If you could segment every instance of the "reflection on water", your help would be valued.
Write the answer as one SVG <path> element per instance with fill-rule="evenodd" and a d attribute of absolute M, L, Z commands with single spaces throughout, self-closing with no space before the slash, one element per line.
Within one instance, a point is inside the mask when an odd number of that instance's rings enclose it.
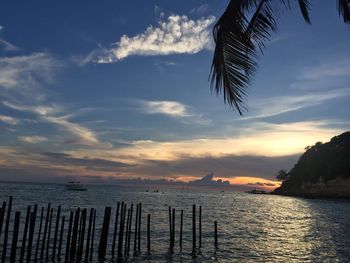
<path fill-rule="evenodd" d="M 130 262 L 191 262 L 191 205 L 195 203 L 203 206 L 202 239 L 202 248 L 194 262 L 349 262 L 350 256 L 350 202 L 335 200 L 314 200 L 286 197 L 215 191 L 165 190 L 158 193 L 148 192 L 144 189 L 134 189 L 111 186 L 89 186 L 88 192 L 69 192 L 61 185 L 7 184 L 0 184 L 0 200 L 6 200 L 9 194 L 14 196 L 14 210 L 24 211 L 27 205 L 37 203 L 44 206 L 47 202 L 63 205 L 63 213 L 67 214 L 70 209 L 77 207 L 97 207 L 97 222 L 101 222 L 104 206 L 110 206 L 114 207 L 112 218 L 115 212 L 116 202 L 123 201 L 130 203 L 143 202 L 144 216 L 150 212 L 152 220 L 151 229 L 152 233 L 151 244 L 152 256 L 147 256 L 145 252 L 142 256 L 128 261 Z M 179 210 L 184 208 L 184 227 L 183 252 L 179 253 L 178 244 L 173 255 L 168 253 L 169 237 L 167 206 L 170 205 Z M 219 240 L 219 250 L 215 251 L 213 241 L 213 221 L 218 220 Z M 146 240 L 143 238 L 143 250 L 146 250 Z M 176 243 L 179 235 L 177 226 Z M 98 225 L 97 233 L 101 230 Z"/>

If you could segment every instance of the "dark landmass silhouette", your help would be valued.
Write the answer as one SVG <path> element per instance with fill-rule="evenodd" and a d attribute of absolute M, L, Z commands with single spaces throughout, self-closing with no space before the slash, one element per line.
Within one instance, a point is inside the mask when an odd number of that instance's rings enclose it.
<path fill-rule="evenodd" d="M 304 152 L 292 169 L 288 172 L 286 177 L 281 186 L 273 191 L 273 194 L 310 197 L 311 198 L 321 197 L 344 198 L 350 198 L 350 132 L 346 132 L 342 134 L 334 137 L 329 142 L 325 143 L 317 142 L 315 145 L 306 147 Z"/>

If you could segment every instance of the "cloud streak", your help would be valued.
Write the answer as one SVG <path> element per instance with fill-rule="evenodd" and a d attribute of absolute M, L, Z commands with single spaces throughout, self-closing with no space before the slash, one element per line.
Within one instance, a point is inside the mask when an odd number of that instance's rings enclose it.
<path fill-rule="evenodd" d="M 339 89 L 323 91 L 315 91 L 312 93 L 303 94 L 298 96 L 277 96 L 266 98 L 258 99 L 252 102 L 252 112 L 251 116 L 242 117 L 241 120 L 254 119 L 276 116 L 282 114 L 289 112 L 300 110 L 305 108 L 314 106 L 319 105 L 328 101 L 339 98 L 350 97 L 350 88 L 342 88 L 344 89 Z"/>
<path fill-rule="evenodd" d="M 170 15 L 167 19 L 159 22 L 157 27 L 149 26 L 144 32 L 131 37 L 123 35 L 118 42 L 114 44 L 111 48 L 100 49 L 92 52 L 83 60 L 82 64 L 92 61 L 96 63 L 114 63 L 133 55 L 149 56 L 179 54 L 194 54 L 199 52 L 204 49 L 209 48 L 210 44 L 210 28 L 216 17 L 210 16 L 196 20 L 192 20 L 185 15 L 181 16 L 177 15 Z"/>
<path fill-rule="evenodd" d="M 6 101 L 2 103 L 9 108 L 20 111 L 36 114 L 40 120 L 44 122 L 53 124 L 64 130 L 68 132 L 75 137 L 65 142 L 69 143 L 80 144 L 84 144 L 88 145 L 97 144 L 99 141 L 96 134 L 91 130 L 79 124 L 73 122 L 69 120 L 69 116 L 64 115 L 64 108 L 60 106 L 54 104 L 50 105 L 20 105 Z"/>
<path fill-rule="evenodd" d="M 40 98 L 37 93 L 34 97 L 32 91 L 39 88 L 42 83 L 49 82 L 53 79 L 53 71 L 60 66 L 59 62 L 47 54 L 45 53 L 33 53 L 35 54 L 21 56 L 9 57 L 0 57 L 0 95 L 8 97 L 12 94 L 9 92 L 15 92 L 24 96 L 27 96 L 31 99 Z"/>
<path fill-rule="evenodd" d="M 1 115 L 0 116 L 0 121 L 10 125 L 17 125 L 19 122 L 19 120 L 15 118 L 9 116 Z"/>
<path fill-rule="evenodd" d="M 174 117 L 186 117 L 193 116 L 193 115 L 189 113 L 188 108 L 186 105 L 179 102 L 173 101 L 139 101 L 141 108 L 142 111 L 147 114 L 162 114 Z"/>
<path fill-rule="evenodd" d="M 201 125 L 207 125 L 211 123 L 211 120 L 204 117 L 200 114 L 193 112 L 189 106 L 180 102 L 174 101 L 152 101 L 138 100 L 137 103 L 140 107 L 140 111 L 145 114 L 159 114 L 168 116 L 174 118 L 178 119 L 185 123 L 189 122 L 195 123 Z"/>
<path fill-rule="evenodd" d="M 17 138 L 23 142 L 27 143 L 34 144 L 40 143 L 49 140 L 45 137 L 41 136 L 20 136 Z"/>

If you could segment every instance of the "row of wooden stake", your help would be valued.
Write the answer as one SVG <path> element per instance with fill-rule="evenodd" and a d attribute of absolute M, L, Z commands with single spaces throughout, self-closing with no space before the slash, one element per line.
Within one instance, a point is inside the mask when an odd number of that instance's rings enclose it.
<path fill-rule="evenodd" d="M 175 238 L 175 225 L 176 227 L 175 221 L 176 215 L 175 217 L 176 210 L 171 208 L 171 206 L 169 206 L 169 230 L 170 244 L 169 248 L 170 252 L 174 252 Z M 195 256 L 196 254 L 197 243 L 196 240 L 197 237 L 196 232 L 196 205 L 193 205 L 192 208 L 192 255 Z M 199 206 L 198 229 L 198 249 L 200 249 L 202 245 L 202 208 L 203 207 Z M 179 245 L 180 251 L 182 251 L 183 231 L 183 210 L 181 210 L 180 219 L 180 230 Z M 215 221 L 214 224 L 214 245 L 217 250 L 218 245 L 217 236 L 217 221 Z"/>
<path fill-rule="evenodd" d="M 29 205 L 27 208 L 20 250 L 18 252 L 18 243 L 21 213 L 17 211 L 14 219 L 11 246 L 8 244 L 9 238 L 9 232 L 10 218 L 12 206 L 12 195 L 8 203 L 4 202 L 0 208 L 0 240 L 1 240 L 3 225 L 5 223 L 1 263 L 10 262 L 24 262 L 48 261 L 81 262 L 79 261 L 91 262 L 93 258 L 94 244 L 96 224 L 96 210 L 91 208 L 88 215 L 88 210 L 77 208 L 75 212 L 71 211 L 69 216 L 68 225 L 68 229 L 65 240 L 65 252 L 63 253 L 63 244 L 66 220 L 65 216 L 61 216 L 61 206 L 58 206 L 56 213 L 56 221 L 53 220 L 54 214 L 54 210 L 49 202 L 46 211 L 46 216 L 44 216 L 45 209 L 42 206 L 41 210 L 38 231 L 36 235 L 36 244 L 34 247 L 34 236 L 38 207 L 36 204 L 33 208 Z M 117 206 L 112 241 L 111 256 L 119 262 L 121 262 L 130 256 L 130 251 L 132 235 L 133 209 L 133 204 L 128 208 L 126 203 L 118 201 Z M 99 260 L 104 260 L 106 257 L 109 232 L 111 217 L 111 207 L 105 207 L 104 214 L 97 254 Z M 136 207 L 134 226 L 133 256 L 138 256 L 141 252 L 141 231 L 142 203 L 138 203 Z M 169 251 L 173 252 L 175 241 L 175 210 L 169 206 L 169 219 L 170 241 Z M 196 206 L 193 204 L 192 217 L 192 255 L 195 256 L 196 252 Z M 147 253 L 150 254 L 151 248 L 150 213 L 147 216 Z M 200 205 L 199 210 L 199 224 L 198 228 L 199 238 L 198 248 L 201 248 L 202 218 L 202 209 Z M 182 251 L 183 215 L 183 210 L 181 210 L 180 229 L 180 251 Z M 214 224 L 215 248 L 217 248 L 217 223 L 215 220 Z M 8 256 L 7 249 L 11 247 L 10 254 Z M 6 219 L 4 213 L 7 208 Z M 117 247 L 117 253 L 115 258 L 115 251 Z M 52 231 L 54 235 L 52 239 L 51 235 Z"/>

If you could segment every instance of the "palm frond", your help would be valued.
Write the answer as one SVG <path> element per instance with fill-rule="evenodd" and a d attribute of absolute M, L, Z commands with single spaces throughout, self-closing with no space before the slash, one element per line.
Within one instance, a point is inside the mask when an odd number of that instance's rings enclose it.
<path fill-rule="evenodd" d="M 271 38 L 271 33 L 277 30 L 278 9 L 279 5 L 289 9 L 291 0 L 230 0 L 230 1 L 225 11 L 213 28 L 213 34 L 215 42 L 215 49 L 210 73 L 211 87 L 217 94 L 223 93 L 225 103 L 227 103 L 241 114 L 246 109 L 244 103 L 248 87 L 257 68 L 257 60 L 259 52 L 262 52 L 266 42 Z M 350 0 L 336 0 L 339 13 L 343 18 L 345 23 L 350 23 Z M 310 4 L 310 0 L 296 0 L 298 4 L 304 19 L 307 23 L 311 23 L 309 14 Z"/>
<path fill-rule="evenodd" d="M 277 27 L 275 6 L 272 6 L 270 0 L 231 0 L 226 10 L 215 25 L 213 31 L 214 38 L 216 45 L 214 53 L 211 71 L 211 87 L 217 94 L 223 93 L 224 97 L 224 101 L 237 110 L 241 115 L 245 109 L 244 100 L 245 100 L 247 88 L 257 68 L 258 51 L 261 51 L 269 37 L 271 32 L 275 31 Z"/>
<path fill-rule="evenodd" d="M 309 17 L 310 4 L 308 0 L 298 0 L 300 9 L 305 21 L 310 24 L 311 24 L 310 15 Z"/>
<path fill-rule="evenodd" d="M 349 23 L 350 25 L 350 1 L 348 0 L 338 0 L 338 4 L 337 4 L 340 16 L 341 14 L 343 18 L 343 19 L 345 23 Z"/>

